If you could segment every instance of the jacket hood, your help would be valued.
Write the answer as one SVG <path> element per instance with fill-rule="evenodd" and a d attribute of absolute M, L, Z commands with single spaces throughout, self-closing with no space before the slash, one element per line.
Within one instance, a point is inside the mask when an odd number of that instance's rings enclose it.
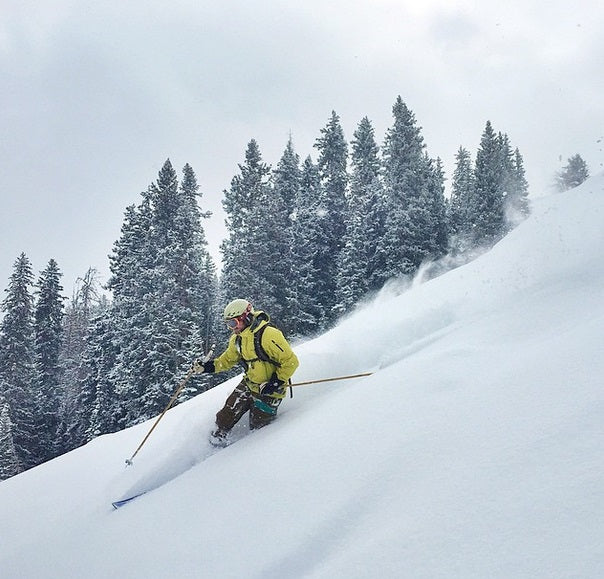
<path fill-rule="evenodd" d="M 270 320 L 270 316 L 266 312 L 257 310 L 253 312 L 253 320 L 249 327 L 252 332 L 256 331 L 264 323 L 268 323 Z"/>

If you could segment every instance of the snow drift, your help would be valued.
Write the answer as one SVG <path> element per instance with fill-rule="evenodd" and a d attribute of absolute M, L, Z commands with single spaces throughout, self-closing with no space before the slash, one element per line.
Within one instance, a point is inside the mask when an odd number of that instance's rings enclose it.
<path fill-rule="evenodd" d="M 79 449 L 0 484 L 0 566 L 2 577 L 129 577 L 270 578 L 461 577 L 604 577 L 603 425 L 604 411 L 602 336 L 604 325 L 604 174 L 571 191 L 534 201 L 533 215 L 496 246 L 475 261 L 402 293 L 386 290 L 326 334 L 297 348 L 302 365 L 294 378 L 301 380 L 373 370 L 370 378 L 297 388 L 294 399 L 285 401 L 274 425 L 248 435 L 245 423 L 237 426 L 238 442 L 221 451 L 212 451 L 206 440 L 214 415 L 236 381 L 224 384 L 168 412 L 130 468 L 123 466 L 152 423 L 100 438 Z M 115 512 L 110 502 L 130 493 L 155 489 Z"/>

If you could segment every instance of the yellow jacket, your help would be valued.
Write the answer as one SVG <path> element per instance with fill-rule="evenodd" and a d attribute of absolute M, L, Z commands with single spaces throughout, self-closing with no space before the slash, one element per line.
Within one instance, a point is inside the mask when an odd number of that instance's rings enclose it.
<path fill-rule="evenodd" d="M 221 355 L 214 359 L 215 373 L 227 370 L 239 363 L 243 363 L 246 369 L 245 374 L 246 385 L 253 393 L 259 393 L 259 385 L 269 380 L 275 373 L 277 378 L 287 383 L 299 365 L 298 359 L 280 330 L 269 324 L 269 317 L 264 311 L 254 311 L 252 323 L 240 333 L 231 335 L 227 348 Z M 263 328 L 260 341 L 262 348 L 271 361 L 260 360 L 256 351 L 254 336 Z M 286 394 L 282 393 L 275 393 L 274 397 L 282 397 Z"/>

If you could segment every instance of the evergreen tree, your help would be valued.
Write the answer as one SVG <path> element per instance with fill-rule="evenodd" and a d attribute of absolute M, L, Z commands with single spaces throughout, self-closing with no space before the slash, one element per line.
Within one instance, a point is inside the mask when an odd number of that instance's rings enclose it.
<path fill-rule="evenodd" d="M 305 160 L 302 167 L 300 188 L 295 204 L 292 229 L 292 255 L 295 267 L 292 273 L 292 287 L 294 291 L 291 308 L 296 321 L 293 333 L 299 336 L 309 337 L 319 331 L 325 323 L 326 317 L 325 306 L 319 298 L 324 292 L 324 279 L 321 267 L 321 246 L 323 242 L 323 231 L 321 225 L 323 213 L 319 172 L 309 155 Z"/>
<path fill-rule="evenodd" d="M 13 433 L 14 426 L 11 420 L 8 403 L 4 399 L 0 397 L 0 481 L 5 480 L 17 474 L 22 471 L 17 454 L 14 442 Z M 1 385 L 0 389 L 5 390 Z"/>
<path fill-rule="evenodd" d="M 510 187 L 505 197 L 504 201 L 507 229 L 510 230 L 527 217 L 530 212 L 530 206 L 528 198 L 528 183 L 526 179 L 523 160 L 522 156 L 516 147 L 513 156 L 513 160 L 511 170 Z"/>
<path fill-rule="evenodd" d="M 266 305 L 270 310 L 273 319 L 285 333 L 290 335 L 294 332 L 297 322 L 295 313 L 292 309 L 295 298 L 295 291 L 292 273 L 299 266 L 294 260 L 292 249 L 293 245 L 293 222 L 292 217 L 300 190 L 301 182 L 300 159 L 294 149 L 291 137 L 283 154 L 273 174 L 273 187 L 271 200 L 264 217 L 269 241 L 266 248 L 258 248 L 268 250 L 265 258 L 265 274 L 272 288 L 274 302 Z"/>
<path fill-rule="evenodd" d="M 114 311 L 110 309 L 101 313 L 92 319 L 84 357 L 84 361 L 88 369 L 80 384 L 80 391 L 72 434 L 76 443 L 83 444 L 102 434 L 114 432 L 140 421 L 143 414 L 143 393 L 133 389 L 130 381 L 135 372 L 130 372 L 123 364 L 125 358 L 118 357 L 124 347 L 120 343 L 121 333 L 115 325 Z"/>
<path fill-rule="evenodd" d="M 148 384 L 139 382 L 139 375 L 146 372 L 145 361 L 151 345 L 149 341 L 149 327 L 151 323 L 156 254 L 150 240 L 152 216 L 152 190 L 150 186 L 142 195 L 143 199 L 139 207 L 130 206 L 126 210 L 120 238 L 115 242 L 110 261 L 111 276 L 106 287 L 114 292 L 110 312 L 95 321 L 93 333 L 90 337 L 89 348 L 93 350 L 87 358 L 88 365 L 87 378 L 82 393 L 87 407 L 91 412 L 97 397 L 107 399 L 103 392 L 115 392 L 120 398 L 120 406 L 127 411 L 118 413 L 122 421 L 117 426 L 101 422 L 99 411 L 95 412 L 94 427 L 87 422 L 78 431 L 87 441 L 94 432 L 106 433 L 135 423 L 142 413 L 142 398 Z"/>
<path fill-rule="evenodd" d="M 210 215 L 201 213 L 197 202 L 199 186 L 193 169 L 187 164 L 183 169 L 183 178 L 179 187 L 174 170 L 168 172 L 168 179 L 162 183 L 162 172 L 156 186 L 157 199 L 153 216 L 151 244 L 156 250 L 157 261 L 154 268 L 156 273 L 152 295 L 157 300 L 151 324 L 155 347 L 151 366 L 157 374 L 153 382 L 155 386 L 147 390 L 145 406 L 149 408 L 148 414 L 161 410 L 169 400 L 179 375 L 188 369 L 192 356 L 200 356 L 213 339 L 207 330 L 211 327 L 215 299 L 215 268 L 207 249 L 207 243 L 201 220 Z M 190 383 L 197 388 L 187 390 L 187 395 L 205 389 L 209 377 L 200 377 Z M 170 202 L 162 203 L 165 196 L 170 196 Z M 172 168 L 168 161 L 162 171 Z M 163 388 L 159 385 L 163 382 L 167 385 Z"/>
<path fill-rule="evenodd" d="M 183 304 L 189 308 L 184 317 L 189 316 L 194 330 L 188 340 L 189 347 L 200 353 L 210 345 L 215 338 L 216 305 L 218 288 L 216 266 L 210 254 L 203 224 L 203 220 L 212 216 L 211 211 L 201 212 L 199 208 L 202 198 L 196 176 L 192 168 L 187 164 L 183 169 L 181 188 L 184 199 L 177 228 L 179 235 L 183 264 L 190 264 L 183 271 L 179 284 L 185 288 L 190 288 L 190 299 L 183 300 Z"/>
<path fill-rule="evenodd" d="M 366 240 L 364 250 L 367 256 L 367 291 L 374 292 L 380 290 L 388 278 L 387 273 L 389 269 L 388 263 L 390 258 L 387 245 L 383 241 L 385 236 L 386 224 L 390 209 L 390 201 L 387 195 L 381 179 L 376 179 L 368 189 L 368 195 L 366 221 Z"/>
<path fill-rule="evenodd" d="M 152 417 L 164 408 L 182 374 L 187 370 L 193 357 L 201 354 L 207 342 L 215 298 L 216 284 L 214 269 L 201 223 L 204 216 L 199 210 L 197 181 L 191 166 L 185 166 L 181 184 L 168 159 L 158 174 L 158 179 L 143 193 L 141 205 L 127 208 L 120 238 L 115 244 L 110 264 L 112 274 L 108 286 L 113 292 L 113 301 L 109 312 L 97 319 L 90 339 L 89 366 L 84 391 L 92 408 L 90 424 L 85 428 L 86 436 L 93 436 L 100 432 L 109 432 Z M 186 395 L 203 387 L 210 380 L 203 376 Z"/>
<path fill-rule="evenodd" d="M 495 242 L 516 225 L 529 214 L 528 189 L 522 157 L 518 149 L 512 150 L 508 136 L 501 133 L 495 135 L 491 123 L 487 122 L 474 168 L 467 150 L 461 147 L 456 156 L 456 166 L 453 177 L 451 199 L 448 217 L 451 237 L 450 250 L 454 253 L 462 253 L 482 244 L 490 245 Z"/>
<path fill-rule="evenodd" d="M 37 299 L 34 316 L 36 381 L 35 386 L 37 405 L 39 409 L 37 429 L 40 445 L 38 462 L 45 461 L 57 455 L 58 445 L 58 428 L 60 421 L 62 370 L 60 362 L 60 354 L 62 338 L 62 324 L 64 312 L 63 297 L 61 293 L 63 289 L 60 283 L 61 274 L 55 260 L 51 258 L 46 269 L 42 271 L 37 286 Z"/>
<path fill-rule="evenodd" d="M 438 187 L 438 177 L 429 159 L 424 153 L 424 144 L 420 129 L 416 124 L 415 117 L 399 96 L 393 107 L 394 124 L 386 134 L 383 152 L 385 199 L 384 218 L 384 233 L 378 243 L 377 253 L 382 256 L 384 262 L 380 271 L 373 272 L 374 280 L 384 282 L 391 277 L 412 274 L 424 260 L 435 256 L 439 251 L 435 239 L 436 226 L 432 212 Z"/>
<path fill-rule="evenodd" d="M 229 236 L 222 244 L 223 266 L 221 289 L 222 302 L 228 302 L 236 296 L 247 297 L 257 308 L 267 310 L 275 323 L 287 333 L 293 333 L 295 322 L 292 307 L 293 294 L 292 277 L 292 222 L 293 203 L 300 186 L 299 160 L 290 139 L 273 176 L 269 166 L 263 162 L 257 143 L 253 140 L 247 146 L 245 164 L 240 165 L 240 174 L 233 178 L 230 190 L 225 192 L 224 206 L 226 211 Z"/>
<path fill-rule="evenodd" d="M 336 304 L 337 280 L 339 257 L 346 231 L 346 223 L 348 218 L 346 194 L 348 181 L 347 168 L 348 148 L 338 115 L 333 111 L 330 119 L 325 128 L 321 129 L 322 136 L 317 139 L 315 146 L 319 153 L 317 164 L 321 181 L 321 206 L 318 216 L 318 225 L 322 233 L 323 243 L 317 248 L 320 253 L 317 264 L 323 278 L 321 293 L 317 296 L 324 310 L 326 317 L 326 323 L 332 321 L 338 313 L 335 309 Z"/>
<path fill-rule="evenodd" d="M 568 159 L 568 163 L 556 176 L 556 187 L 559 192 L 562 192 L 576 187 L 583 183 L 590 176 L 588 166 L 579 154 L 576 154 Z"/>
<path fill-rule="evenodd" d="M 375 223 L 370 220 L 376 215 L 372 211 L 372 204 L 375 198 L 375 191 L 379 186 L 380 162 L 378 156 L 378 147 L 375 140 L 373 127 L 367 116 L 360 121 L 351 143 L 352 149 L 351 163 L 352 171 L 350 186 L 348 217 L 343 245 L 339 258 L 339 265 L 336 279 L 337 283 L 337 312 L 341 313 L 346 311 L 360 300 L 367 292 L 372 262 L 371 253 L 377 242 Z"/>
<path fill-rule="evenodd" d="M 472 210 L 474 202 L 475 186 L 474 172 L 470 152 L 460 146 L 455 157 L 456 162 L 452 182 L 451 197 L 449 209 L 449 228 L 451 236 L 451 250 L 456 253 L 467 249 L 472 227 Z"/>
<path fill-rule="evenodd" d="M 127 423 L 153 416 L 163 409 L 171 396 L 178 378 L 190 365 L 192 355 L 203 352 L 203 331 L 208 325 L 212 287 L 212 280 L 207 278 L 209 257 L 201 222 L 202 217 L 197 204 L 198 187 L 195 175 L 190 166 L 185 166 L 183 182 L 179 187 L 177 175 L 168 159 L 159 173 L 157 182 L 149 188 L 150 221 L 149 229 L 142 245 L 150 250 L 153 256 L 151 266 L 145 275 L 148 285 L 139 296 L 140 306 L 135 317 L 139 331 L 137 340 L 121 347 L 120 356 L 129 395 L 134 397 L 137 416 L 131 411 L 126 416 Z"/>
<path fill-rule="evenodd" d="M 261 245 L 268 242 L 265 229 L 266 210 L 270 197 L 270 167 L 263 162 L 257 142 L 252 139 L 248 144 L 245 155 L 245 163 L 239 165 L 240 173 L 232 179 L 230 189 L 224 192 L 223 206 L 225 211 L 228 236 L 222 243 L 223 266 L 220 284 L 221 303 L 225 303 L 236 297 L 247 298 L 259 308 L 270 301 L 272 296 L 268 281 L 258 271 L 259 257 L 256 253 Z"/>
<path fill-rule="evenodd" d="M 16 261 L 2 305 L 4 316 L 0 325 L 0 383 L 2 390 L 0 396 L 8 403 L 12 425 L 13 441 L 19 465 L 24 470 L 35 466 L 37 462 L 38 439 L 35 428 L 37 411 L 34 388 L 35 373 L 34 366 L 34 339 L 33 298 L 31 291 L 33 276 L 30 261 L 23 252 Z"/>
<path fill-rule="evenodd" d="M 442 162 L 439 157 L 434 162 L 425 154 L 425 160 L 428 173 L 427 178 L 428 184 L 430 223 L 430 241 L 427 248 L 431 258 L 436 259 L 443 256 L 447 253 L 449 242 L 449 233 L 444 187 L 445 176 Z"/>
<path fill-rule="evenodd" d="M 475 188 L 474 203 L 472 208 L 473 244 L 476 246 L 484 244 L 492 245 L 501 238 L 505 230 L 504 207 L 503 202 L 507 176 L 509 173 L 505 151 L 502 147 L 501 137 L 496 135 L 490 122 L 487 121 L 475 162 Z"/>
<path fill-rule="evenodd" d="M 289 209 L 286 216 L 289 220 L 288 222 L 291 227 L 291 216 L 300 191 L 301 181 L 300 159 L 294 148 L 292 139 L 290 136 L 283 154 L 276 168 L 273 172 L 274 176 L 274 189 L 279 192 L 278 196 L 282 199 L 285 207 Z"/>

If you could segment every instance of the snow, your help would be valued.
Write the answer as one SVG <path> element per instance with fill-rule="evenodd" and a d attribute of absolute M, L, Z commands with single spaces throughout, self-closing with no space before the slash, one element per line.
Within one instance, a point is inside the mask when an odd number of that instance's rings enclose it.
<path fill-rule="evenodd" d="M 604 359 L 601 342 L 604 328 L 604 173 L 568 192 L 534 200 L 533 215 L 482 257 L 431 281 L 406 287 L 394 282 L 327 334 L 296 347 L 301 362 L 296 381 L 373 371 L 371 377 L 299 387 L 282 405 L 277 422 L 250 434 L 244 422 L 236 428 L 236 443 L 218 452 L 206 443 L 213 417 L 236 382 L 236 378 L 169 411 L 129 467 L 124 466 L 154 421 L 107 436 L 0 484 L 0 566 L 2 578 L 168 578 L 429 578 L 604 577 L 604 432 Z M 145 489 L 155 489 L 116 511 L 110 502 Z"/>

